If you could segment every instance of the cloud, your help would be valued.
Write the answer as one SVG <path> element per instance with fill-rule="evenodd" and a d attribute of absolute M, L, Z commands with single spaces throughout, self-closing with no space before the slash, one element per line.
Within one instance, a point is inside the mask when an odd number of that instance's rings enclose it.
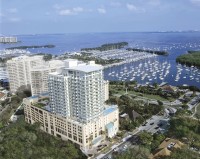
<path fill-rule="evenodd" d="M 106 14 L 106 10 L 103 8 L 98 8 L 97 11 L 101 14 Z"/>
<path fill-rule="evenodd" d="M 65 16 L 68 15 L 74 15 L 74 14 L 71 10 L 67 9 L 63 10 L 61 10 L 59 11 L 59 15 Z"/>
<path fill-rule="evenodd" d="M 9 11 L 7 12 L 12 13 L 17 13 L 18 12 L 17 8 L 11 8 L 7 10 Z"/>
<path fill-rule="evenodd" d="M 84 9 L 80 7 L 77 7 L 73 8 L 73 11 L 76 12 L 83 12 L 84 10 Z"/>
<path fill-rule="evenodd" d="M 63 9 L 59 11 L 59 15 L 65 16 L 70 15 L 77 15 L 79 13 L 84 11 L 85 10 L 81 7 L 75 7 L 71 9 Z"/>
<path fill-rule="evenodd" d="M 190 0 L 190 2 L 196 5 L 200 5 L 200 0 Z"/>
<path fill-rule="evenodd" d="M 128 10 L 133 11 L 139 13 L 144 13 L 146 10 L 144 8 L 136 7 L 135 5 L 127 3 L 126 6 Z"/>
<path fill-rule="evenodd" d="M 11 22 L 17 22 L 21 21 L 21 19 L 16 17 L 12 17 L 14 18 L 7 19 Z"/>

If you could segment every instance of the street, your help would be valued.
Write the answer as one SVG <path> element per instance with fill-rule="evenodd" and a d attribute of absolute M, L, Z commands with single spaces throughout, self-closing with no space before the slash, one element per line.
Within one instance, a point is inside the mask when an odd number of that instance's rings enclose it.
<path fill-rule="evenodd" d="M 137 134 L 142 131 L 146 131 L 151 133 L 153 134 L 159 131 L 162 132 L 164 132 L 166 129 L 168 125 L 169 118 L 165 116 L 159 116 L 155 115 L 150 118 L 151 119 L 146 120 L 146 123 L 142 125 L 138 128 L 138 131 L 134 134 L 122 139 L 122 142 L 118 144 L 113 145 L 112 150 L 111 150 L 106 154 L 102 154 L 95 158 L 98 159 L 111 159 L 113 153 L 120 153 L 127 150 L 129 148 L 135 145 L 138 145 L 138 138 Z"/>

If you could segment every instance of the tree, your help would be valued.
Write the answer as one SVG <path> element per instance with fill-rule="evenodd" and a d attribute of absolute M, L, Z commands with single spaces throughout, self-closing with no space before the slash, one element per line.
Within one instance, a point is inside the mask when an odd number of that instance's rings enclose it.
<path fill-rule="evenodd" d="M 161 106 L 163 106 L 163 102 L 159 100 L 157 100 L 158 104 Z"/>
<path fill-rule="evenodd" d="M 141 144 L 146 145 L 150 145 L 153 140 L 153 136 L 149 133 L 145 131 L 143 131 L 143 132 L 139 134 L 139 136 Z"/>
<path fill-rule="evenodd" d="M 43 60 L 48 61 L 52 59 L 52 54 L 46 54 L 43 56 Z"/>
<path fill-rule="evenodd" d="M 25 124 L 24 117 L 22 117 L 18 119 L 16 123 L 13 123 L 9 125 L 6 129 L 1 130 L 0 137 L 0 158 L 4 159 L 17 158 L 15 159 L 39 158 L 60 159 L 85 159 L 86 157 L 82 154 L 80 150 L 75 148 L 74 144 L 67 142 L 43 132 L 39 129 L 38 128 L 38 124 L 30 125 L 26 123 Z"/>
<path fill-rule="evenodd" d="M 158 83 L 154 82 L 153 84 L 154 88 L 156 88 L 157 90 L 158 86 Z"/>
<path fill-rule="evenodd" d="M 183 104 L 182 107 L 182 108 L 186 110 L 190 107 L 186 104 Z"/>

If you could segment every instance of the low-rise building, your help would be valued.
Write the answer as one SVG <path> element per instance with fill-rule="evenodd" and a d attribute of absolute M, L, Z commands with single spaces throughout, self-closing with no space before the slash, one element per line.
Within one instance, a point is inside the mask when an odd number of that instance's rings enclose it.
<path fill-rule="evenodd" d="M 149 158 L 152 159 L 159 157 L 166 156 L 170 156 L 172 152 L 170 151 L 175 148 L 175 149 L 179 148 L 180 150 L 184 145 L 184 144 L 178 140 L 169 138 L 166 138 L 153 153 L 154 154 L 151 154 Z"/>
<path fill-rule="evenodd" d="M 111 138 L 115 136 L 118 130 L 119 124 L 118 107 L 115 105 L 106 107 L 103 111 L 103 114 L 97 118 L 90 122 L 86 123 L 82 123 L 75 120 L 73 118 L 60 116 L 50 112 L 47 105 L 46 107 L 45 107 L 42 101 L 43 101 L 47 100 L 46 96 L 42 97 L 32 96 L 34 97 L 25 98 L 23 101 L 25 116 L 25 121 L 31 124 L 35 123 L 36 122 L 40 123 L 40 129 L 50 134 L 61 138 L 64 140 L 69 140 L 76 144 L 80 146 L 80 148 L 84 150 L 88 149 L 92 146 L 97 145 L 107 137 Z"/>

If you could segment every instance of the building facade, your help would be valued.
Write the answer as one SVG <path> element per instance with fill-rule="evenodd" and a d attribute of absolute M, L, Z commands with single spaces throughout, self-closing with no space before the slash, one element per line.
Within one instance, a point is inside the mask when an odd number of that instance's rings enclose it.
<path fill-rule="evenodd" d="M 69 140 L 79 145 L 83 149 L 88 149 L 90 146 L 99 144 L 106 136 L 111 138 L 116 135 L 119 125 L 119 116 L 118 107 L 115 105 L 111 106 L 105 105 L 106 95 L 104 94 L 108 94 L 108 82 L 103 80 L 103 67 L 92 62 L 87 63 L 82 63 L 76 60 L 65 60 L 65 67 L 58 70 L 56 72 L 50 73 L 48 81 L 49 95 L 49 101 L 48 105 L 42 108 L 38 106 L 38 102 L 43 100 L 41 97 L 32 97 L 24 99 L 23 103 L 25 107 L 24 109 L 25 113 L 25 120 L 29 123 L 33 124 L 33 123 L 37 122 L 41 123 L 41 129 L 45 131 L 50 134 L 60 137 L 65 140 Z"/>
<path fill-rule="evenodd" d="M 69 116 L 80 122 L 88 122 L 101 115 L 104 107 L 105 97 L 105 82 L 103 79 L 103 66 L 97 65 L 93 62 L 87 64 L 83 63 L 77 63 L 80 61 L 74 60 L 65 60 L 65 68 L 58 72 L 50 74 L 49 79 L 49 95 L 51 99 L 50 102 L 51 111 L 56 114 L 68 117 Z"/>
<path fill-rule="evenodd" d="M 38 66 L 44 65 L 44 63 L 43 56 L 31 56 L 33 57 L 25 56 L 22 56 L 13 58 L 12 59 L 7 61 L 7 68 L 9 80 L 10 86 L 10 91 L 14 93 L 15 92 L 16 92 L 19 87 L 23 86 L 27 86 L 31 84 L 31 75 L 30 77 L 31 68 Z"/>
<path fill-rule="evenodd" d="M 41 127 L 42 130 L 50 134 L 61 138 L 64 140 L 69 140 L 76 144 L 80 146 L 81 149 L 85 150 L 90 148 L 91 146 L 100 144 L 100 142 L 104 140 L 106 136 L 111 138 L 115 136 L 118 130 L 119 125 L 119 121 L 118 114 L 119 114 L 117 106 L 111 106 L 104 109 L 102 115 L 98 118 L 93 121 L 86 123 L 82 123 L 75 120 L 69 117 L 63 117 L 50 112 L 44 109 L 34 106 L 34 103 L 38 103 L 37 102 L 39 98 L 31 99 L 26 98 L 23 102 L 25 115 L 25 121 L 31 124 L 35 123 L 36 122 L 40 123 Z"/>
<path fill-rule="evenodd" d="M 48 74 L 52 72 L 56 71 L 57 68 L 62 67 L 64 63 L 63 62 L 58 60 L 54 60 L 51 62 L 46 62 L 43 60 L 43 56 L 19 56 L 21 57 L 16 57 L 11 59 L 7 61 L 7 68 L 10 86 L 10 90 L 13 94 L 14 93 L 22 86 L 26 86 L 24 87 L 30 86 L 32 94 L 33 95 L 41 94 L 42 93 L 46 93 L 48 90 Z"/>
<path fill-rule="evenodd" d="M 36 95 L 46 93 L 48 92 L 48 77 L 50 73 L 55 72 L 56 72 L 57 69 L 62 67 L 64 66 L 64 62 L 59 60 L 52 60 L 50 61 L 45 63 L 45 67 L 44 65 L 42 66 L 33 67 L 30 72 L 31 79 L 31 83 L 30 83 L 32 95 Z"/>
<path fill-rule="evenodd" d="M 16 43 L 17 41 L 17 37 L 0 37 L 0 43 Z"/>

